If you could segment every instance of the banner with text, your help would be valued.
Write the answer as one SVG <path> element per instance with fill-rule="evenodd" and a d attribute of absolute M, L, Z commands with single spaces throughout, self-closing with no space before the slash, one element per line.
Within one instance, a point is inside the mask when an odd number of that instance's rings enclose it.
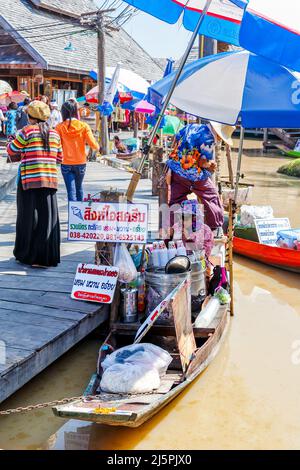
<path fill-rule="evenodd" d="M 290 222 L 288 218 L 273 218 L 271 219 L 256 219 L 255 222 L 257 233 L 259 238 L 259 242 L 264 245 L 275 246 L 278 238 L 278 232 L 282 230 L 289 230 L 291 227 Z"/>
<path fill-rule="evenodd" d="M 119 272 L 119 268 L 108 266 L 100 266 L 89 264 L 84 264 L 82 263 L 77 266 L 76 276 L 75 277 L 72 290 L 71 297 L 76 300 L 90 301 L 100 303 L 108 304 L 112 303 L 117 283 Z"/>
<path fill-rule="evenodd" d="M 112 203 L 70 202 L 69 204 L 68 241 L 96 241 L 116 243 L 129 243 L 146 244 L 147 240 L 148 224 L 148 204 L 142 204 Z"/>

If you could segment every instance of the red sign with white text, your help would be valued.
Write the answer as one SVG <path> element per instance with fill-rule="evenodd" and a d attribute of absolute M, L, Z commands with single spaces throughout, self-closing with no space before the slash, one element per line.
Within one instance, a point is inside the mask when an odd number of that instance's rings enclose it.
<path fill-rule="evenodd" d="M 78 300 L 108 304 L 112 303 L 117 283 L 119 272 L 119 268 L 108 266 L 100 266 L 89 264 L 78 264 L 77 270 L 73 285 L 71 296 L 73 299 Z"/>

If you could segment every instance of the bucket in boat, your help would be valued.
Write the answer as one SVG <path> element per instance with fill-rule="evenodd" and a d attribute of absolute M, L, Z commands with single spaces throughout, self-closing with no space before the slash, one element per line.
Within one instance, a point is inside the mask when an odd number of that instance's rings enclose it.
<path fill-rule="evenodd" d="M 164 269 L 151 269 L 145 271 L 146 289 L 147 310 L 146 312 L 148 316 L 172 291 L 174 289 L 188 277 L 189 281 L 191 278 L 191 272 L 175 274 L 166 274 Z M 157 320 L 156 323 L 163 325 L 172 325 L 173 323 L 171 308 L 167 307 Z"/>
<path fill-rule="evenodd" d="M 206 272 L 206 267 L 205 262 L 200 261 L 196 261 L 191 263 L 191 285 L 192 307 L 192 312 L 200 312 L 202 304 L 204 301 L 207 295 Z"/>

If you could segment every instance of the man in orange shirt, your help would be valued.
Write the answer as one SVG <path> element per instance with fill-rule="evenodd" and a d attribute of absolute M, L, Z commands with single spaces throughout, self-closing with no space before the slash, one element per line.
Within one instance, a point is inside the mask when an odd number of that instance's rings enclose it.
<path fill-rule="evenodd" d="M 98 152 L 99 146 L 95 138 L 89 125 L 77 119 L 77 108 L 73 101 L 68 101 L 63 104 L 61 111 L 63 122 L 56 127 L 56 129 L 61 139 L 63 151 L 63 159 L 61 167 L 62 174 L 66 185 L 68 196 L 68 200 L 73 201 L 82 201 L 84 196 L 83 191 L 83 180 L 85 175 L 87 158 L 86 153 L 86 145 Z"/>

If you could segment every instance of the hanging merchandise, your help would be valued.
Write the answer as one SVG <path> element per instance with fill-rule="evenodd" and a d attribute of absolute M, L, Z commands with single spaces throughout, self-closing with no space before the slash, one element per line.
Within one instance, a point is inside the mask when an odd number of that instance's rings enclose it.
<path fill-rule="evenodd" d="M 114 258 L 114 266 L 119 268 L 119 281 L 122 283 L 129 283 L 133 281 L 137 278 L 137 270 L 131 257 L 125 244 L 117 244 L 116 246 Z"/>

